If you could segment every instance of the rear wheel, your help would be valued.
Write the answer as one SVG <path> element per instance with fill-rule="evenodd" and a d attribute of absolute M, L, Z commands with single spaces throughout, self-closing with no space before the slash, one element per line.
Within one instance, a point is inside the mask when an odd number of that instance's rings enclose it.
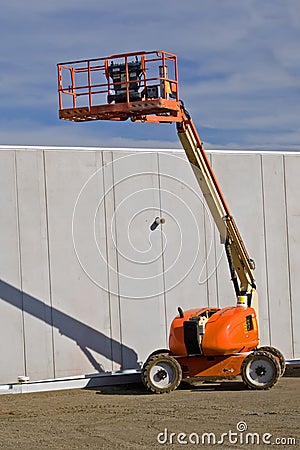
<path fill-rule="evenodd" d="M 281 373 L 281 369 L 279 364 L 277 360 L 271 353 L 259 350 L 257 350 L 248 355 L 244 360 L 242 364 L 242 377 L 244 382 L 248 387 L 252 389 L 263 390 L 269 389 L 274 386 L 277 382 L 279 378 Z"/>
<path fill-rule="evenodd" d="M 262 346 L 264 347 L 260 347 L 256 350 L 267 352 L 272 354 L 275 358 L 279 360 L 279 363 L 281 371 L 280 376 L 283 376 L 284 372 L 285 372 L 286 364 L 285 358 L 281 351 L 274 347 L 268 346 Z"/>
<path fill-rule="evenodd" d="M 169 349 L 158 349 L 154 351 L 149 355 L 144 363 L 144 366 L 148 361 L 149 359 L 156 355 L 162 355 L 160 356 L 170 355 L 171 353 Z"/>
<path fill-rule="evenodd" d="M 151 356 L 147 359 L 142 368 L 142 380 L 147 389 L 154 393 L 168 393 L 176 389 L 179 385 L 181 381 L 182 377 L 182 371 L 180 366 L 176 359 L 169 355 L 163 354 L 159 354 Z"/>

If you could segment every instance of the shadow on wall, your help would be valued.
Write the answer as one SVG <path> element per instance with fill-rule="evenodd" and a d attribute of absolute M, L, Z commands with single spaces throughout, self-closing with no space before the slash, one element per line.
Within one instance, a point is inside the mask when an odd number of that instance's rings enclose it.
<path fill-rule="evenodd" d="M 108 337 L 102 333 L 79 321 L 53 307 L 47 305 L 40 300 L 24 292 L 1 280 L 0 281 L 0 299 L 37 318 L 58 330 L 63 335 L 73 340 L 80 348 L 97 372 L 104 372 L 103 368 L 95 359 L 89 350 L 90 349 L 102 355 L 110 360 L 114 354 L 119 359 L 113 361 L 121 365 L 121 370 L 128 368 L 135 369 L 140 367 L 137 360 L 137 353 L 132 349 Z"/>

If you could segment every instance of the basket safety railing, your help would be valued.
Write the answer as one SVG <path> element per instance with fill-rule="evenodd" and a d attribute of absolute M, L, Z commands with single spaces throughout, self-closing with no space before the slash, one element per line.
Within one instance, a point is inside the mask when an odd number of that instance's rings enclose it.
<path fill-rule="evenodd" d="M 73 119 L 63 115 L 64 110 L 76 110 L 84 107 L 86 111 L 92 112 L 92 108 L 107 105 L 106 111 L 117 110 L 124 113 L 129 104 L 139 102 L 135 107 L 138 115 L 140 105 L 141 109 L 150 108 L 148 101 L 152 100 L 151 107 L 152 114 L 167 115 L 169 109 L 177 107 L 179 102 L 177 60 L 176 55 L 161 50 L 149 52 L 138 52 L 114 55 L 108 57 L 82 60 L 63 63 L 57 65 L 58 77 L 58 85 L 59 107 L 61 118 Z M 106 117 L 87 115 L 86 120 L 94 118 L 102 119 Z M 76 111 L 78 120 L 86 118 L 80 116 L 80 111 Z M 156 99 L 157 112 L 154 107 Z M 158 100 L 168 102 L 162 104 Z"/>

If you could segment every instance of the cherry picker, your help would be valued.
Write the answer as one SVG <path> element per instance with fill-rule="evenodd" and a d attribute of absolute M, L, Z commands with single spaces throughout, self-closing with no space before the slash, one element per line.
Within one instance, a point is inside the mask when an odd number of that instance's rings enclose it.
<path fill-rule="evenodd" d="M 244 382 L 249 388 L 262 390 L 272 388 L 285 371 L 285 359 L 281 352 L 273 347 L 259 347 L 258 320 L 258 299 L 254 275 L 255 263 L 249 256 L 237 226 L 225 200 L 192 119 L 179 97 L 177 58 L 175 54 L 158 50 L 150 52 L 137 52 L 87 60 L 74 61 L 57 65 L 58 73 L 59 117 L 63 120 L 78 121 L 107 120 L 124 121 L 129 119 L 134 122 L 176 123 L 177 133 L 220 235 L 221 242 L 224 246 L 236 300 L 235 305 L 223 308 L 211 307 L 201 307 L 184 311 L 179 306 L 178 314 L 172 322 L 169 337 L 169 349 L 156 349 L 143 364 L 141 376 L 145 386 L 154 393 L 167 393 L 177 388 L 182 379 L 214 380 L 231 379 L 241 375 Z"/>

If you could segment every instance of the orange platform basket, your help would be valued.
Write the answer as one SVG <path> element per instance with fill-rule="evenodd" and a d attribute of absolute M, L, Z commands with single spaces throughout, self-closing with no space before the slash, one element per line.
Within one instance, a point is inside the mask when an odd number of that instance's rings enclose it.
<path fill-rule="evenodd" d="M 58 73 L 59 119 L 73 121 L 110 120 L 124 120 L 156 122 L 177 122 L 181 120 L 178 87 L 178 72 L 176 55 L 158 50 L 149 52 L 138 52 L 114 55 L 108 57 L 61 63 L 57 65 Z"/>

